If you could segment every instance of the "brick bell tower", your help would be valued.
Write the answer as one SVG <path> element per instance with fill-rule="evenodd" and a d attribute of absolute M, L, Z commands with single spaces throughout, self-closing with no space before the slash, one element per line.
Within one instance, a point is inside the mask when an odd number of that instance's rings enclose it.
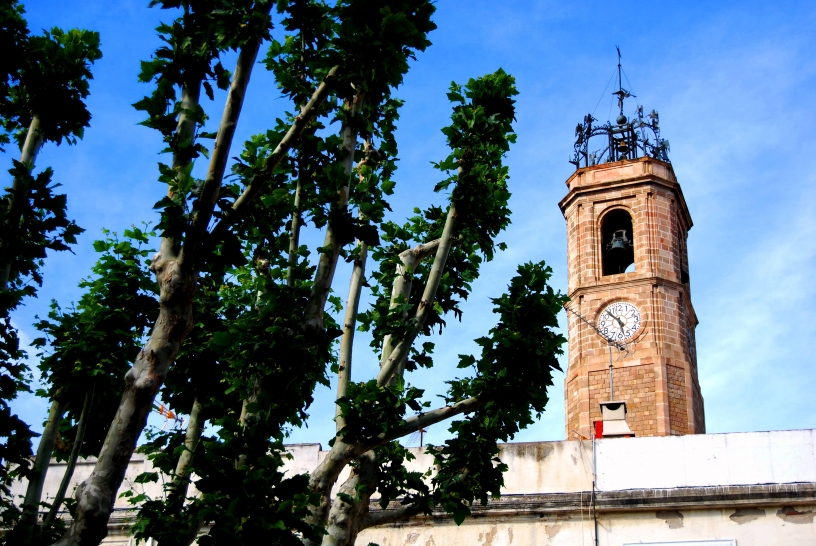
<path fill-rule="evenodd" d="M 642 106 L 630 122 L 623 113 L 623 101 L 631 95 L 620 85 L 617 94 L 620 111 L 615 123 L 594 126 L 591 114 L 576 129 L 575 157 L 576 171 L 566 182 L 569 191 L 559 204 L 567 225 L 569 311 L 568 316 L 569 364 L 565 380 L 566 438 L 589 437 L 595 433 L 594 422 L 602 419 L 600 403 L 611 400 L 625 401 L 628 414 L 625 421 L 637 437 L 705 433 L 704 405 L 698 380 L 694 330 L 698 322 L 690 298 L 687 235 L 693 224 L 680 186 L 668 158 L 668 142 L 660 137 L 656 111 L 644 118 Z M 600 145 L 601 152 L 590 152 L 590 140 L 593 146 Z M 610 340 L 618 346 L 613 346 L 610 367 Z M 610 375 L 615 395 L 610 396 Z"/>

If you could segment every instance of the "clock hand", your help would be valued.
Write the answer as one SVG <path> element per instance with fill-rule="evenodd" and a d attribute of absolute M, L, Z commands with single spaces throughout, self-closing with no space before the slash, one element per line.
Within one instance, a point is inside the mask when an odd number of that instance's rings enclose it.
<path fill-rule="evenodd" d="M 624 328 L 625 324 L 620 318 L 613 315 L 608 311 L 605 312 L 618 323 L 622 329 Z"/>

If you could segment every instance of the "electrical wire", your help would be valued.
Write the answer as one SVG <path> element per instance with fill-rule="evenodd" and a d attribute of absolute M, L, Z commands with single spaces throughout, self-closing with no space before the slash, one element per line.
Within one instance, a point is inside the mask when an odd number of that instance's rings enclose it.
<path fill-rule="evenodd" d="M 611 76 L 602 93 L 595 107 L 592 112 L 593 118 L 595 113 L 602 100 L 604 95 L 605 95 L 610 83 L 611 83 L 615 76 L 615 71 L 613 70 L 612 76 Z"/>
<path fill-rule="evenodd" d="M 573 431 L 579 438 L 581 459 L 585 474 L 590 475 L 590 471 L 585 457 L 584 448 L 584 439 L 577 431 L 573 430 Z M 584 539 L 585 538 L 584 527 L 583 500 L 583 490 L 580 493 L 580 502 L 582 541 L 582 546 L 585 544 Z M 594 484 L 594 470 L 592 473 L 592 480 Z M 594 540 L 593 532 L 590 530 L 590 534 Z"/>
<path fill-rule="evenodd" d="M 613 107 L 614 103 L 614 96 L 610 101 L 610 107 L 608 112 L 607 121 L 609 122 L 611 119 L 611 111 Z"/>
<path fill-rule="evenodd" d="M 635 98 L 636 102 L 636 104 L 639 108 L 640 104 L 638 100 L 637 101 L 637 96 L 634 92 L 633 86 L 631 84 L 625 71 L 625 70 L 622 69 L 623 74 L 629 86 L 631 97 Z"/>

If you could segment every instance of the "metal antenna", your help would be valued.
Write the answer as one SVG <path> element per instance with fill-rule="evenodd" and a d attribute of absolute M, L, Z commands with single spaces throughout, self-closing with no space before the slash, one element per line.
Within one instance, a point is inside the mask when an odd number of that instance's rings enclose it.
<path fill-rule="evenodd" d="M 590 326 L 597 334 L 603 338 L 612 346 L 616 347 L 617 349 L 626 353 L 624 357 L 631 354 L 627 345 L 604 335 L 597 325 L 566 305 L 564 305 L 564 309 L 574 315 L 580 320 Z"/>
<path fill-rule="evenodd" d="M 632 350 L 631 353 L 628 345 L 613 339 L 604 335 L 597 325 L 569 307 L 565 303 L 564 309 L 576 316 L 580 320 L 590 326 L 596 333 L 607 341 L 609 349 L 609 374 L 610 396 L 610 400 L 614 400 L 613 365 L 612 346 L 625 353 L 618 358 L 618 361 L 634 353 Z M 618 320 L 614 316 L 610 314 L 613 319 Z"/>
<path fill-rule="evenodd" d="M 407 442 L 408 446 L 414 444 L 418 438 L 419 442 L 419 447 L 423 447 L 424 443 L 424 435 L 428 432 L 426 428 L 422 428 L 417 431 L 413 432 L 409 437 Z"/>
<path fill-rule="evenodd" d="M 618 46 L 616 46 L 616 49 L 618 57 L 618 66 L 617 64 L 618 75 L 619 89 L 611 94 L 617 95 L 618 99 L 619 107 L 619 115 L 623 117 L 623 104 L 625 98 L 634 97 L 630 92 L 622 87 L 622 77 L 621 58 L 621 54 L 620 50 Z"/>
<path fill-rule="evenodd" d="M 620 114 L 623 114 L 623 92 L 621 74 L 622 69 L 621 68 L 621 53 L 619 48 L 616 44 L 616 49 L 618 57 L 618 63 L 617 67 L 618 71 L 619 89 L 618 91 L 619 95 L 619 104 Z"/>

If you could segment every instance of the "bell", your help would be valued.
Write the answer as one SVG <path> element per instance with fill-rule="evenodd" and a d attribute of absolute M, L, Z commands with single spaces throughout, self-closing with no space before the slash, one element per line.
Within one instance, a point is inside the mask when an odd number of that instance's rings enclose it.
<path fill-rule="evenodd" d="M 626 142 L 622 140 L 623 141 L 619 141 L 617 148 L 618 150 L 621 154 L 625 154 L 629 151 L 629 147 L 627 143 Z"/>
<path fill-rule="evenodd" d="M 612 238 L 609 244 L 607 244 L 606 248 L 608 251 L 617 250 L 628 250 L 628 246 L 630 246 L 630 242 L 626 234 L 626 230 L 618 230 L 613 233 Z"/>
<path fill-rule="evenodd" d="M 626 250 L 626 246 L 623 240 L 619 239 L 613 239 L 613 240 L 610 244 L 608 250 Z"/>

